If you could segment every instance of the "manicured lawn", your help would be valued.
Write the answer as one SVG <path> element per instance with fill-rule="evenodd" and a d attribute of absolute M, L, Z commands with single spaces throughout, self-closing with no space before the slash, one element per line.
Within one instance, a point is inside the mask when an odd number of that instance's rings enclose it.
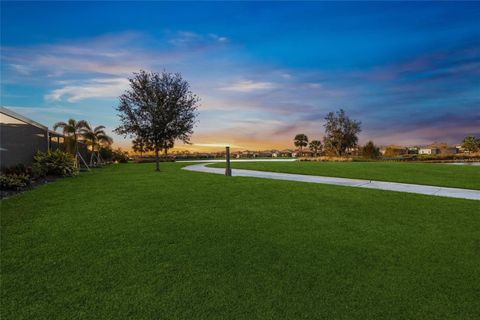
<path fill-rule="evenodd" d="M 266 171 L 289 173 L 312 175 L 338 177 L 409 183 L 471 189 L 480 189 L 480 166 L 467 166 L 443 164 L 431 163 L 411 163 L 389 162 L 304 162 L 297 161 L 295 162 L 232 162 L 232 168 Z M 215 167 L 225 167 L 223 163 L 211 165 Z"/>
<path fill-rule="evenodd" d="M 325 319 L 477 319 L 480 312 L 480 202 L 382 191 L 262 179 L 229 177 L 180 170 L 181 164 L 163 164 L 163 173 L 153 173 L 154 164 L 114 165 L 50 184 L 1 202 L 1 319 Z"/>

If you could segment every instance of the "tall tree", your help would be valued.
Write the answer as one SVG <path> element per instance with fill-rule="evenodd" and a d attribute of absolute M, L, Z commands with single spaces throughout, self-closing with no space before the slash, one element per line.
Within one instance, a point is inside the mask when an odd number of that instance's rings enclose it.
<path fill-rule="evenodd" d="M 297 134 L 294 138 L 294 145 L 300 149 L 300 154 L 303 155 L 303 147 L 309 146 L 308 145 L 308 137 L 304 134 Z"/>
<path fill-rule="evenodd" d="M 65 137 L 72 140 L 74 144 L 74 150 L 73 154 L 77 154 L 78 150 L 78 143 L 79 139 L 82 135 L 84 130 L 89 127 L 87 121 L 83 120 L 77 121 L 74 119 L 70 119 L 66 122 L 59 122 L 55 123 L 53 128 L 55 132 L 58 128 L 61 128 Z"/>
<path fill-rule="evenodd" d="M 159 151 L 163 149 L 167 142 L 178 140 L 188 143 L 196 121 L 199 98 L 191 92 L 188 82 L 183 79 L 180 74 L 147 72 L 143 70 L 134 74 L 130 81 L 130 89 L 120 96 L 120 101 L 118 109 L 121 124 L 115 131 L 119 134 L 134 136 L 141 138 L 154 148 L 156 160 L 156 171 L 160 171 L 159 158 Z"/>
<path fill-rule="evenodd" d="M 324 140 L 325 150 L 329 153 L 338 156 L 344 155 L 347 149 L 357 146 L 358 136 L 357 136 L 361 131 L 361 122 L 352 120 L 348 117 L 343 109 L 338 110 L 340 111 L 328 113 L 325 119 L 326 121 L 325 126 L 325 135 Z"/>
<path fill-rule="evenodd" d="M 462 146 L 463 149 L 468 152 L 476 152 L 480 150 L 480 137 L 478 138 L 474 136 L 468 136 L 463 139 Z"/>
<path fill-rule="evenodd" d="M 312 140 L 309 145 L 310 150 L 313 152 L 315 157 L 316 157 L 318 153 L 322 151 L 322 142 L 319 140 Z"/>

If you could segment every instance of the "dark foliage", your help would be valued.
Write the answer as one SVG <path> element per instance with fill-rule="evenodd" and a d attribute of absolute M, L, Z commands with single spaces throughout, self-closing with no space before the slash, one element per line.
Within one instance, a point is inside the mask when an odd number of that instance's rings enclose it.
<path fill-rule="evenodd" d="M 297 134 L 294 138 L 294 145 L 300 149 L 300 153 L 302 154 L 303 150 L 304 147 L 308 146 L 308 137 L 304 134 Z"/>
<path fill-rule="evenodd" d="M 371 141 L 370 141 L 361 148 L 361 156 L 366 159 L 377 159 L 379 158 L 381 154 L 379 148 Z"/>
<path fill-rule="evenodd" d="M 328 155 L 343 156 L 348 148 L 354 148 L 357 144 L 358 138 L 357 134 L 361 132 L 361 122 L 352 120 L 348 117 L 343 109 L 338 110 L 340 111 L 328 113 L 326 117 L 325 130 L 324 147 Z"/>
<path fill-rule="evenodd" d="M 315 157 L 321 153 L 323 148 L 322 142 L 319 140 L 312 140 L 309 145 L 310 150 L 313 152 Z"/>
<path fill-rule="evenodd" d="M 480 151 L 480 137 L 470 136 L 466 136 L 462 142 L 462 146 L 466 152 L 476 152 Z"/>
<path fill-rule="evenodd" d="M 39 152 L 34 156 L 33 172 L 38 176 L 45 176 L 49 175 L 60 176 L 73 176 L 79 173 L 75 163 L 75 158 L 71 154 L 63 152 L 59 150 L 54 151 L 43 152 Z"/>
<path fill-rule="evenodd" d="M 0 186 L 2 190 L 14 190 L 16 191 L 21 190 L 28 186 L 30 183 L 30 179 L 29 175 L 23 174 L 9 173 L 11 174 L 0 174 Z"/>

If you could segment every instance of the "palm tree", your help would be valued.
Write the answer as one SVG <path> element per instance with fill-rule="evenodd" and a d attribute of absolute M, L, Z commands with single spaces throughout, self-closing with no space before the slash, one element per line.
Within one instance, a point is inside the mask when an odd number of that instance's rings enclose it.
<path fill-rule="evenodd" d="M 147 151 L 150 151 L 151 149 L 148 145 L 145 140 L 139 137 L 135 138 L 137 139 L 132 140 L 132 150 L 140 153 L 140 157 L 142 157 L 143 153 Z"/>
<path fill-rule="evenodd" d="M 317 156 L 318 152 L 321 152 L 322 148 L 322 142 L 319 140 L 312 140 L 309 145 L 310 150 L 313 152 L 315 157 Z"/>
<path fill-rule="evenodd" d="M 79 139 L 82 135 L 83 130 L 88 127 L 88 123 L 84 120 L 77 121 L 73 119 L 70 119 L 66 122 L 59 122 L 55 123 L 53 127 L 54 131 L 56 131 L 60 127 L 63 131 L 64 136 L 73 140 L 74 144 L 74 154 L 76 155 L 78 151 L 78 141 Z"/>
<path fill-rule="evenodd" d="M 105 126 L 101 125 L 96 127 L 92 129 L 87 122 L 86 127 L 82 129 L 81 134 L 84 140 L 91 146 L 92 155 L 91 164 L 93 160 L 93 154 L 97 153 L 97 158 L 98 160 L 98 155 L 100 148 L 96 149 L 96 147 L 104 146 L 108 146 L 113 143 L 113 139 L 105 133 Z"/>
<path fill-rule="evenodd" d="M 300 148 L 300 154 L 303 155 L 303 147 L 306 147 L 308 144 L 308 137 L 304 134 L 297 134 L 294 138 L 294 144 L 295 146 Z"/>

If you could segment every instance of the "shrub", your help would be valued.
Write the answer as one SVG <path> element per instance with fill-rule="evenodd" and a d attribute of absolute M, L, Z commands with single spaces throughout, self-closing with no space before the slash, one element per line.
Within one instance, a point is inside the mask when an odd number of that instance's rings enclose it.
<path fill-rule="evenodd" d="M 155 163 L 156 161 L 156 159 L 154 158 L 139 158 L 134 161 L 137 163 Z M 159 158 L 159 162 L 175 162 L 175 158 L 171 157 L 164 158 L 163 156 L 163 158 Z"/>
<path fill-rule="evenodd" d="M 128 152 L 124 152 L 120 149 L 114 150 L 110 148 L 103 148 L 101 149 L 100 150 L 100 156 L 106 161 L 111 162 L 109 161 L 114 162 L 127 163 L 129 159 L 128 156 Z"/>
<path fill-rule="evenodd" d="M 29 176 L 28 175 L 18 174 L 12 173 L 14 174 L 1 174 L 0 177 L 0 185 L 2 190 L 20 190 L 28 186 L 30 182 L 29 180 Z"/>
<path fill-rule="evenodd" d="M 301 157 L 297 159 L 300 161 L 305 161 L 324 162 L 349 162 L 353 161 L 353 158 L 351 157 L 346 157 L 328 156 L 322 156 L 318 157 Z"/>
<path fill-rule="evenodd" d="M 116 149 L 118 150 L 114 150 L 113 153 L 112 161 L 122 163 L 127 163 L 129 159 L 128 157 L 128 153 L 127 152 L 123 152 L 121 149 Z"/>
<path fill-rule="evenodd" d="M 34 173 L 40 176 L 52 175 L 61 176 L 72 176 L 78 174 L 78 169 L 76 168 L 75 161 L 74 157 L 70 154 L 59 150 L 51 151 L 45 153 L 39 152 L 35 155 L 33 169 Z"/>
<path fill-rule="evenodd" d="M 374 145 L 375 144 L 371 141 L 369 141 L 366 145 L 361 148 L 361 156 L 366 159 L 377 159 L 379 158 L 381 154 L 378 147 Z"/>
<path fill-rule="evenodd" d="M 18 175 L 31 176 L 32 174 L 32 168 L 30 167 L 28 167 L 23 164 L 18 164 L 4 169 L 4 173 L 7 175 L 11 175 L 15 174 Z"/>
<path fill-rule="evenodd" d="M 405 148 L 393 146 L 388 146 L 385 151 L 384 156 L 387 157 L 396 157 L 404 155 L 408 152 L 407 151 Z"/>

